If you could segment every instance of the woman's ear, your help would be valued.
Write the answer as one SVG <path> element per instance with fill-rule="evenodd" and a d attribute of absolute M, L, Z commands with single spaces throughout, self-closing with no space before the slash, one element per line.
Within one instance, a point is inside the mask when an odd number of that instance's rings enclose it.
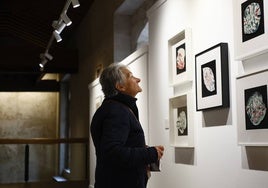
<path fill-rule="evenodd" d="M 119 83 L 115 83 L 117 84 L 115 86 L 118 91 L 124 91 L 125 89 L 124 85 Z"/>

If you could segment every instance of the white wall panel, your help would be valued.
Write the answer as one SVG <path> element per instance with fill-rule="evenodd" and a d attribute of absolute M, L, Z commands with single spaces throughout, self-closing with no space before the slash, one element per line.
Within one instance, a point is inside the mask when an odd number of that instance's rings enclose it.
<path fill-rule="evenodd" d="M 253 187 L 266 188 L 268 184 L 268 172 L 255 170 L 243 169 L 242 164 L 242 149 L 237 143 L 236 106 L 235 96 L 236 91 L 235 84 L 235 80 L 238 70 L 241 66 L 240 62 L 234 61 L 233 46 L 233 4 L 232 0 L 172 0 L 160 1 L 148 11 L 149 25 L 149 63 L 148 68 L 149 96 L 149 136 L 151 145 L 163 144 L 165 147 L 165 152 L 162 161 L 162 172 L 152 173 L 148 188 L 161 188 L 165 187 L 172 188 L 178 187 L 187 188 L 197 188 L 201 187 L 216 188 L 248 188 Z M 195 135 L 194 164 L 188 165 L 175 162 L 176 155 L 184 154 L 182 152 L 178 152 L 169 144 L 169 130 L 165 129 L 165 122 L 168 118 L 168 100 L 173 94 L 173 89 L 169 86 L 168 63 L 168 40 L 177 33 L 188 27 L 192 29 L 192 50 L 194 55 L 221 42 L 227 42 L 229 49 L 230 102 L 230 107 L 226 113 L 226 124 L 217 126 L 204 127 L 204 113 L 194 111 L 195 115 Z"/>

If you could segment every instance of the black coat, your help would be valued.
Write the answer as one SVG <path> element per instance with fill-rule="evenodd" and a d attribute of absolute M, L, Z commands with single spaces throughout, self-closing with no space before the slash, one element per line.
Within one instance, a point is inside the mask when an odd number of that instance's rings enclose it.
<path fill-rule="evenodd" d="M 146 166 L 149 164 L 157 161 L 157 150 L 153 147 L 146 147 L 145 144 L 144 132 L 138 120 L 138 110 L 136 106 L 136 99 L 126 95 L 120 94 L 110 99 L 105 99 L 101 106 L 96 112 L 93 117 L 91 125 L 91 132 L 96 152 L 97 161 L 95 179 L 95 188 L 146 188 L 147 176 Z"/>

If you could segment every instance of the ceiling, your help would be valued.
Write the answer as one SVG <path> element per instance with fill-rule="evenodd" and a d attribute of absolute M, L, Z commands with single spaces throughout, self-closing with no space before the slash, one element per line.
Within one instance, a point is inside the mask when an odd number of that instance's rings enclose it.
<path fill-rule="evenodd" d="M 63 30 L 61 34 L 62 41 L 57 43 L 52 36 L 53 31 L 52 22 L 59 19 L 67 0 L 0 0 L 0 91 L 55 91 L 59 90 L 59 84 L 57 80 L 41 80 L 41 79 L 45 73 L 56 73 L 60 75 L 78 72 L 78 63 L 77 50 L 73 47 L 72 43 L 75 32 L 83 18 L 85 16 L 94 0 L 79 0 L 80 5 L 78 8 L 74 8 L 70 5 L 67 12 L 68 17 L 72 20 L 72 24 Z M 49 45 L 49 52 L 54 58 L 47 64 L 42 72 L 39 67 L 40 59 L 40 54 L 45 52 Z M 52 42 L 48 43 L 53 38 Z"/>

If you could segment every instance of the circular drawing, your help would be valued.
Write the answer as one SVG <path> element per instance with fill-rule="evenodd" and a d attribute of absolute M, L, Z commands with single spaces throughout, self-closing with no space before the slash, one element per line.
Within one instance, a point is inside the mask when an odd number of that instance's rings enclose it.
<path fill-rule="evenodd" d="M 243 15 L 243 20 L 244 34 L 250 34 L 255 33 L 258 29 L 260 25 L 261 17 L 262 11 L 261 13 L 260 5 L 257 3 L 256 2 L 249 4 L 245 9 Z"/>
<path fill-rule="evenodd" d="M 185 49 L 183 48 L 179 48 L 177 51 L 176 65 L 179 70 L 180 70 L 184 69 L 185 65 Z"/>
<path fill-rule="evenodd" d="M 250 120 L 253 125 L 258 126 L 264 118 L 265 117 L 267 108 L 265 106 L 262 95 L 258 92 L 255 92 L 254 94 L 250 96 L 247 102 L 246 107 L 246 113 Z"/>
<path fill-rule="evenodd" d="M 206 87 L 208 91 L 212 92 L 215 91 L 215 81 L 214 74 L 211 68 L 209 67 L 205 67 L 202 69 L 203 73 L 203 80 Z"/>

